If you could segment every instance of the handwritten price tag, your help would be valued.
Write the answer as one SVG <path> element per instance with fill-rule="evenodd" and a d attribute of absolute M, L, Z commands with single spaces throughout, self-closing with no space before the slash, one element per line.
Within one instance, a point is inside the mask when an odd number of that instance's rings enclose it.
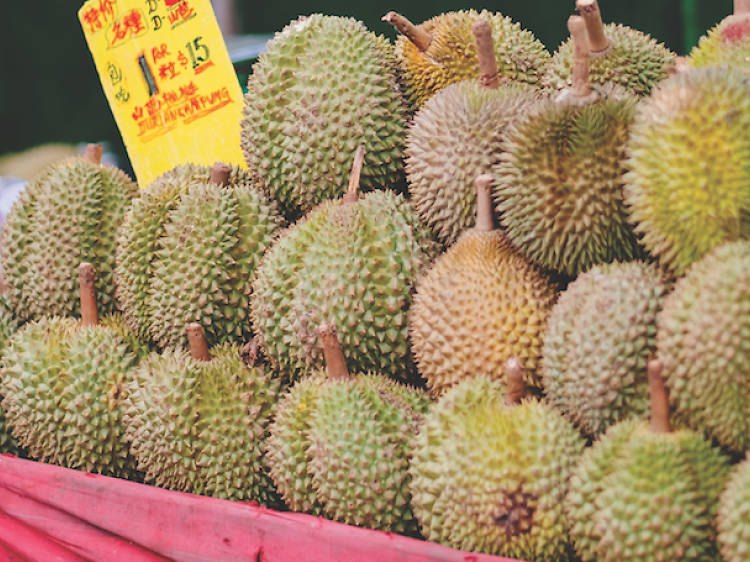
<path fill-rule="evenodd" d="M 78 15 L 107 98 L 123 138 L 140 186 L 145 186 L 162 173 L 178 164 L 189 162 L 209 165 L 218 160 L 245 166 L 239 138 L 242 103 L 242 93 L 209 0 L 88 0 L 79 10 Z"/>

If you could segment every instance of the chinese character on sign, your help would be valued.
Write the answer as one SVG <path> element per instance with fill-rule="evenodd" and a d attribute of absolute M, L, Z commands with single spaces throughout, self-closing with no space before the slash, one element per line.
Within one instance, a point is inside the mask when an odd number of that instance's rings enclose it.
<path fill-rule="evenodd" d="M 123 18 L 115 21 L 112 27 L 112 35 L 111 46 L 114 46 L 128 39 L 139 35 L 147 30 L 144 23 L 142 14 L 136 9 L 132 9 L 131 11 L 127 12 Z"/>

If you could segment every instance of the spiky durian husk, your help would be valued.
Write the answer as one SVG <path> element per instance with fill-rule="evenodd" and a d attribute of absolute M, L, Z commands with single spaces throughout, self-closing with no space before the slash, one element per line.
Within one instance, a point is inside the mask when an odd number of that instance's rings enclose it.
<path fill-rule="evenodd" d="M 465 550 L 484 552 L 528 560 L 565 560 L 569 552 L 566 522 L 563 515 L 563 502 L 568 486 L 568 479 L 584 446 L 583 438 L 558 412 L 541 402 L 528 400 L 517 406 L 504 406 L 501 383 L 482 376 L 459 384 L 434 404 L 427 415 L 415 444 L 415 450 L 410 469 L 412 505 L 425 538 Z"/>
<path fill-rule="evenodd" d="M 745 16 L 729 16 L 707 32 L 705 36 L 701 37 L 698 43 L 690 53 L 689 62 L 691 66 L 698 67 L 721 65 L 728 65 L 746 71 L 750 70 L 750 17 Z"/>
<path fill-rule="evenodd" d="M 520 120 L 512 124 L 507 134 L 499 164 L 493 169 L 496 182 L 494 193 L 497 210 L 510 238 L 534 263 L 573 277 L 595 264 L 636 258 L 640 252 L 623 203 L 623 181 L 626 143 L 637 99 L 618 90 L 604 89 L 599 100 L 582 106 L 549 100 L 542 101 Z"/>
<path fill-rule="evenodd" d="M 750 236 L 750 139 L 747 134 L 750 124 L 750 86 L 743 73 L 727 68 L 709 67 L 682 72 L 666 81 L 639 106 L 628 144 L 629 157 L 624 192 L 630 218 L 646 249 L 676 275 L 683 275 L 689 266 L 719 244 Z"/>
<path fill-rule="evenodd" d="M 324 513 L 332 519 L 349 524 L 387 531 L 411 534 L 416 533 L 416 523 L 410 506 L 408 466 L 411 454 L 411 442 L 417 432 L 419 423 L 428 403 L 426 396 L 416 391 L 407 390 L 402 386 L 379 375 L 364 375 L 344 380 L 329 381 L 319 389 L 315 405 L 310 415 L 307 456 L 316 497 L 323 507 Z M 408 400 L 402 396 L 407 392 L 413 394 Z"/>
<path fill-rule="evenodd" d="M 317 341 L 316 328 L 324 323 L 335 324 L 350 371 L 374 371 L 397 378 L 406 378 L 409 373 L 406 311 L 411 303 L 411 293 L 415 282 L 435 249 L 428 232 L 419 222 L 415 212 L 401 196 L 388 192 L 372 192 L 355 203 L 325 202 L 281 236 L 280 240 L 270 248 L 258 269 L 253 284 L 251 318 L 262 348 L 272 364 L 288 377 L 295 379 L 303 372 L 323 366 L 323 355 Z"/>
<path fill-rule="evenodd" d="M 134 459 L 128 454 L 128 447 L 123 437 L 122 407 L 127 393 L 127 385 L 136 360 L 121 338 L 113 331 L 102 326 L 82 327 L 72 319 L 51 318 L 34 322 L 26 326 L 13 336 L 3 359 L 3 375 L 0 379 L 0 392 L 4 397 L 1 405 L 6 410 L 7 422 L 20 445 L 33 457 L 43 461 L 112 476 L 128 477 L 136 475 Z"/>
<path fill-rule="evenodd" d="M 281 204 L 288 218 L 298 217 L 322 201 L 339 197 L 344 193 L 355 150 L 361 145 L 366 149 L 360 184 L 363 190 L 391 188 L 402 176 L 402 155 L 405 132 L 405 111 L 394 73 L 393 49 L 387 40 L 368 31 L 362 23 L 350 18 L 315 14 L 292 22 L 272 39 L 254 67 L 249 79 L 242 121 L 242 146 L 248 166 L 258 172 L 268 190 Z"/>
<path fill-rule="evenodd" d="M 587 435 L 596 436 L 621 419 L 647 416 L 650 404 L 646 364 L 656 347 L 656 320 L 665 290 L 661 272 L 655 266 L 640 262 L 598 265 L 579 276 L 562 294 L 552 309 L 545 333 L 541 364 L 542 381 L 547 399 L 562 411 Z"/>
<path fill-rule="evenodd" d="M 736 467 L 729 481 L 720 498 L 717 520 L 719 546 L 723 559 L 727 562 L 744 562 L 750 558 L 750 509 L 750 458 L 746 460 Z"/>
<path fill-rule="evenodd" d="M 94 165 L 80 158 L 73 158 L 50 167 L 27 186 L 25 194 L 15 202 L 4 225 L 0 247 L 3 253 L 4 278 L 9 289 L 8 298 L 16 314 L 23 319 L 38 319 L 45 316 L 78 316 L 80 306 L 76 271 L 81 262 L 92 262 L 97 273 L 96 280 L 97 305 L 101 314 L 115 311 L 113 272 L 117 229 L 137 192 L 137 186 L 121 171 L 113 167 Z"/>
<path fill-rule="evenodd" d="M 267 505 L 275 505 L 277 500 L 262 451 L 262 444 L 268 433 L 268 427 L 279 392 L 279 380 L 260 369 L 245 366 L 236 347 L 222 344 L 211 349 L 213 360 L 199 363 L 182 350 L 167 350 L 162 355 L 152 354 L 138 366 L 128 390 L 125 419 L 126 428 L 125 435 L 147 481 L 167 488 L 242 501 L 255 501 Z"/>
<path fill-rule="evenodd" d="M 0 295 L 0 357 L 5 354 L 5 349 L 11 337 L 19 327 L 19 323 L 4 295 Z M 0 453 L 22 454 L 16 441 L 12 436 L 10 430 L 6 425 L 4 410 L 0 406 Z M 0 404 L 3 398 L 0 394 Z"/>
<path fill-rule="evenodd" d="M 750 329 L 750 241 L 739 241 L 721 246 L 691 267 L 686 276 L 678 281 L 673 292 L 665 298 L 663 310 L 658 319 L 657 343 L 658 355 L 664 366 L 664 377 L 677 418 L 692 428 L 704 432 L 732 451 L 742 452 L 750 448 Z"/>
<path fill-rule="evenodd" d="M 612 49 L 603 55 L 593 55 L 590 61 L 589 78 L 593 84 L 616 84 L 636 95 L 648 95 L 654 86 L 668 77 L 668 70 L 674 63 L 676 55 L 645 33 L 619 24 L 605 24 L 604 30 Z M 572 39 L 568 39 L 560 47 L 552 58 L 542 82 L 546 88 L 560 90 L 571 86 L 574 52 Z"/>
<path fill-rule="evenodd" d="M 714 520 L 718 504 L 718 498 L 729 471 L 728 459 L 717 449 L 695 432 L 684 430 L 667 433 L 653 433 L 646 422 L 628 420 L 612 426 L 603 437 L 585 452 L 570 481 L 570 491 L 565 501 L 576 551 L 583 560 L 620 562 L 629 561 L 688 560 L 714 561 L 718 558 Z"/>
<path fill-rule="evenodd" d="M 409 129 L 406 146 L 406 169 L 411 199 L 422 221 L 432 228 L 439 240 L 447 245 L 452 245 L 461 233 L 474 225 L 476 214 L 476 195 L 475 178 L 480 174 L 489 173 L 499 160 L 506 127 L 513 120 L 517 119 L 538 98 L 537 89 L 523 84 L 502 85 L 496 90 L 484 88 L 476 80 L 467 80 L 447 87 L 436 94 L 417 113 Z"/>
<path fill-rule="evenodd" d="M 488 19 L 492 30 L 492 36 L 500 79 L 538 86 L 551 57 L 543 44 L 537 40 L 531 32 L 521 28 L 520 24 L 501 14 L 494 12 L 469 10 L 449 12 L 433 17 L 418 26 L 433 37 L 432 43 L 424 53 L 403 35 L 396 40 L 396 54 L 405 95 L 412 109 L 418 109 L 436 92 L 455 82 L 478 78 L 479 72 L 476 42 L 471 25 L 480 17 Z"/>
<path fill-rule="evenodd" d="M 541 386 L 537 370 L 541 356 L 543 335 L 548 314 L 556 297 L 556 291 L 549 279 L 535 267 L 529 264 L 508 241 L 501 231 L 484 232 L 472 230 L 465 232 L 419 281 L 413 304 L 409 312 L 409 324 L 412 347 L 419 371 L 433 395 L 440 395 L 462 380 L 480 375 L 502 379 L 506 360 L 515 355 L 522 361 L 527 384 Z"/>
<path fill-rule="evenodd" d="M 228 187 L 219 187 L 208 182 L 210 168 L 190 165 L 178 168 L 160 178 L 147 188 L 126 218 L 121 231 L 117 267 L 118 297 L 129 327 L 143 339 L 152 339 L 164 348 L 185 345 L 185 325 L 193 321 L 203 324 L 208 344 L 245 341 L 250 335 L 249 315 L 250 281 L 258 261 L 275 236 L 281 221 L 275 205 L 256 189 L 250 174 L 236 168 L 231 172 Z"/>

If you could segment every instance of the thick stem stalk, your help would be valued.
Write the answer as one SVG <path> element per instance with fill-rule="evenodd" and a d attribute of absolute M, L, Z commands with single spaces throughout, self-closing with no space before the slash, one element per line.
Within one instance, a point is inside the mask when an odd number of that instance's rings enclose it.
<path fill-rule="evenodd" d="M 486 174 L 482 174 L 477 177 L 475 181 L 477 192 L 477 212 L 475 229 L 479 231 L 491 231 L 495 229 L 494 210 L 491 199 L 491 189 L 493 181 L 493 176 Z"/>
<path fill-rule="evenodd" d="M 516 356 L 512 356 L 506 361 L 505 366 L 506 397 L 505 401 L 507 405 L 515 405 L 520 403 L 525 394 L 525 383 L 523 377 L 523 368 L 521 362 Z"/>
<path fill-rule="evenodd" d="M 319 327 L 317 331 L 323 350 L 328 376 L 332 379 L 344 379 L 349 377 L 349 373 L 346 365 L 346 361 L 334 326 L 329 324 L 324 324 Z"/>
<path fill-rule="evenodd" d="M 222 187 L 225 187 L 229 185 L 229 180 L 231 172 L 231 166 L 225 163 L 217 162 L 212 166 L 209 181 Z"/>
<path fill-rule="evenodd" d="M 186 328 L 191 356 L 196 360 L 206 362 L 211 360 L 211 357 L 205 337 L 204 331 L 201 325 L 197 323 L 189 323 Z"/>
<path fill-rule="evenodd" d="M 574 44 L 574 63 L 572 75 L 572 92 L 575 97 L 584 98 L 590 94 L 591 90 L 589 79 L 589 74 L 590 56 L 588 39 L 583 19 L 579 16 L 570 16 L 568 23 L 568 28 Z"/>
<path fill-rule="evenodd" d="M 605 54 L 611 49 L 611 44 L 605 33 L 603 24 L 597 0 L 577 0 L 576 7 L 583 18 L 585 22 L 588 37 L 591 51 L 593 56 Z"/>
<path fill-rule="evenodd" d="M 472 26 L 472 30 L 477 44 L 480 75 L 480 82 L 482 86 L 488 89 L 497 89 L 499 85 L 498 69 L 492 36 L 492 30 L 489 21 L 483 18 L 476 20 Z"/>
<path fill-rule="evenodd" d="M 344 203 L 353 203 L 357 201 L 359 197 L 358 191 L 359 187 L 360 179 L 364 161 L 365 151 L 364 146 L 360 145 L 356 150 L 352 167 L 350 174 L 347 190 L 343 197 Z"/>
<path fill-rule="evenodd" d="M 413 24 L 405 17 L 395 12 L 391 11 L 382 17 L 382 21 L 389 23 L 395 27 L 399 33 L 405 35 L 421 52 L 426 52 L 432 42 L 432 36 L 423 30 Z"/>
<path fill-rule="evenodd" d="M 102 145 L 93 143 L 87 145 L 84 152 L 83 158 L 87 161 L 97 166 L 101 164 L 101 161 L 103 149 Z"/>
<path fill-rule="evenodd" d="M 663 368 L 661 362 L 657 360 L 650 360 L 647 367 L 649 383 L 651 406 L 651 431 L 655 433 L 667 433 L 671 431 L 671 425 L 669 419 L 669 408 L 668 393 L 662 375 Z"/>
<path fill-rule="evenodd" d="M 96 299 L 95 280 L 95 270 L 91 263 L 84 262 L 79 265 L 79 281 L 80 301 L 82 326 L 93 326 L 98 324 L 98 312 Z"/>

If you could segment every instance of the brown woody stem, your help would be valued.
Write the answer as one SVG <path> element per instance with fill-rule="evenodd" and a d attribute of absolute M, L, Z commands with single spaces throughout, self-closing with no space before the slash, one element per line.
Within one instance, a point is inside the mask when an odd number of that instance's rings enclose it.
<path fill-rule="evenodd" d="M 79 287 L 80 295 L 81 317 L 83 326 L 93 326 L 98 324 L 98 312 L 96 299 L 95 280 L 95 270 L 91 263 L 84 262 L 79 265 Z"/>
<path fill-rule="evenodd" d="M 346 365 L 346 361 L 334 326 L 329 324 L 322 324 L 317 330 L 323 350 L 328 376 L 332 379 L 344 379 L 349 377 L 349 373 Z"/>
<path fill-rule="evenodd" d="M 746 14 L 750 13 L 750 0 L 734 0 L 734 15 Z"/>
<path fill-rule="evenodd" d="M 577 0 L 576 7 L 583 18 L 585 22 L 591 51 L 594 56 L 604 54 L 611 49 L 611 44 L 605 33 L 603 24 L 597 0 Z"/>
<path fill-rule="evenodd" d="M 204 331 L 201 325 L 197 323 L 188 323 L 186 328 L 191 356 L 198 361 L 210 361 L 211 357 L 206 340 Z"/>
<path fill-rule="evenodd" d="M 647 367 L 649 383 L 651 406 L 651 431 L 655 433 L 667 433 L 671 431 L 671 427 L 669 419 L 669 408 L 668 393 L 662 375 L 663 368 L 661 362 L 657 360 L 650 360 Z"/>
<path fill-rule="evenodd" d="M 477 45 L 478 53 L 478 59 L 480 74 L 480 82 L 482 86 L 488 89 L 497 89 L 499 85 L 498 68 L 494 50 L 494 46 L 492 36 L 492 30 L 489 22 L 484 18 L 480 18 L 473 23 L 472 28 Z"/>
<path fill-rule="evenodd" d="M 423 52 L 427 51 L 432 41 L 432 36 L 423 30 L 413 24 L 405 17 L 395 12 L 391 11 L 382 17 L 382 21 L 389 23 L 395 27 L 398 32 L 406 36 L 419 50 Z"/>
<path fill-rule="evenodd" d="M 87 145 L 84 152 L 83 158 L 87 161 L 97 166 L 101 164 L 101 161 L 103 149 L 102 145 L 93 143 Z"/>
<path fill-rule="evenodd" d="M 476 177 L 475 183 L 477 190 L 477 212 L 475 229 L 481 231 L 491 231 L 495 229 L 494 215 L 494 211 L 491 199 L 491 189 L 493 181 L 493 177 L 487 174 L 483 174 Z"/>
<path fill-rule="evenodd" d="M 357 201 L 359 197 L 358 192 L 362 168 L 363 167 L 365 152 L 364 146 L 359 145 L 356 151 L 349 179 L 347 190 L 343 197 L 343 201 L 346 203 L 353 203 Z"/>
<path fill-rule="evenodd" d="M 231 166 L 225 163 L 217 162 L 212 166 L 209 181 L 222 187 L 229 185 L 229 180 L 231 172 Z"/>
<path fill-rule="evenodd" d="M 574 44 L 574 63 L 572 75 L 572 88 L 571 93 L 573 97 L 581 99 L 589 96 L 591 92 L 589 80 L 589 71 L 590 57 L 588 40 L 583 19 L 579 16 L 570 16 L 568 23 L 568 28 Z"/>
<path fill-rule="evenodd" d="M 525 394 L 525 383 L 523 377 L 523 367 L 518 357 L 512 356 L 505 362 L 505 373 L 506 395 L 505 401 L 507 405 L 515 405 L 520 403 Z"/>

